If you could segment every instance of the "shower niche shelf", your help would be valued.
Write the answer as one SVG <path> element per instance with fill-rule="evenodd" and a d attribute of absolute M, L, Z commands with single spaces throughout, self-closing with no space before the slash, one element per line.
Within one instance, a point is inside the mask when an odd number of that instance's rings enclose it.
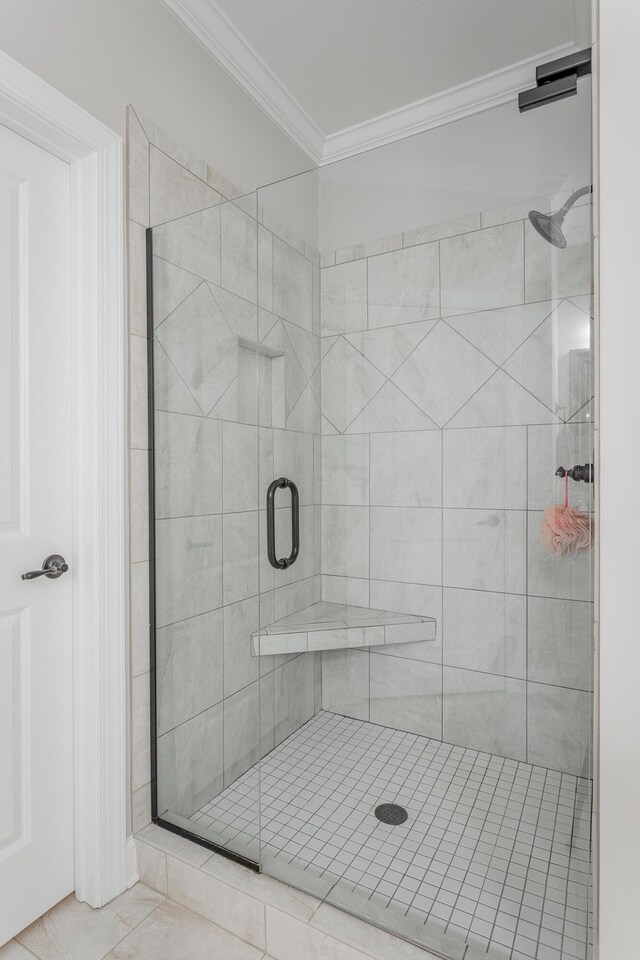
<path fill-rule="evenodd" d="M 436 620 L 430 617 L 401 614 L 383 610 L 320 601 L 269 625 L 251 635 L 251 648 L 253 656 L 379 646 L 413 642 L 432 641 L 436 640 Z"/>

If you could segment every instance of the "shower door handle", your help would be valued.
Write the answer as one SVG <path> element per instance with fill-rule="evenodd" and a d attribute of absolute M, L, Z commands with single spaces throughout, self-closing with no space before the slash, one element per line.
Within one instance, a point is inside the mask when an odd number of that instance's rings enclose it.
<path fill-rule="evenodd" d="M 267 549 L 269 562 L 275 569 L 285 569 L 291 566 L 298 557 L 299 549 L 299 496 L 296 484 L 287 478 L 282 477 L 273 481 L 269 486 L 267 492 Z M 277 489 L 289 487 L 291 494 L 292 549 L 288 558 L 277 558 L 275 548 L 275 494 Z"/>

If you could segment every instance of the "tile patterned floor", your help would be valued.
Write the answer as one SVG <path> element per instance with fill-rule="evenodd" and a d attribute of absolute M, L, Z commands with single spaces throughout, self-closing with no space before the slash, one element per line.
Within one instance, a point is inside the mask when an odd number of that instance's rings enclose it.
<path fill-rule="evenodd" d="M 226 960 L 265 960 L 264 952 L 143 885 L 139 883 L 100 909 L 94 910 L 87 904 L 77 902 L 72 894 L 0 949 L 0 960 L 74 960 L 196 960 L 212 960 L 217 957 Z"/>
<path fill-rule="evenodd" d="M 591 787 L 588 780 L 322 711 L 279 746 L 264 760 L 194 815 L 200 833 L 208 830 L 218 841 L 234 849 L 255 850 L 258 836 L 257 797 L 259 784 L 263 800 L 260 816 L 263 862 L 279 876 L 423 943 L 466 960 L 484 956 L 491 960 L 583 960 L 591 955 L 589 906 Z M 402 803 L 410 817 L 402 826 L 385 826 L 374 817 L 373 808 L 382 801 Z"/>

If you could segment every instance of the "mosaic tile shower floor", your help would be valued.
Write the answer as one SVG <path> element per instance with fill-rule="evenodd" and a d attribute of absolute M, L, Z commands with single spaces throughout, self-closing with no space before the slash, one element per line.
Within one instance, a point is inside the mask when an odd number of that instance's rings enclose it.
<path fill-rule="evenodd" d="M 471 960 L 482 957 L 516 960 L 583 960 L 591 956 L 589 908 L 591 781 L 573 776 L 322 711 L 265 757 L 260 771 L 255 766 L 193 816 L 200 834 L 210 834 L 218 842 L 257 858 L 258 829 L 257 800 L 259 786 L 263 800 L 260 813 L 261 855 L 266 871 L 449 956 Z M 373 811 L 380 802 L 396 802 L 407 809 L 408 821 L 392 827 L 377 820 Z"/>

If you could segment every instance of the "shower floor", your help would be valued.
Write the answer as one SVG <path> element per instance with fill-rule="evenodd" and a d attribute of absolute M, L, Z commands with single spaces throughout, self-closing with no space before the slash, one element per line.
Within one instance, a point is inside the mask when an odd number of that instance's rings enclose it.
<path fill-rule="evenodd" d="M 322 711 L 269 754 L 259 768 L 255 766 L 193 816 L 200 834 L 208 833 L 219 843 L 257 858 L 258 830 L 257 799 L 260 788 L 260 855 L 265 871 L 451 957 L 470 960 L 482 957 L 520 960 L 573 960 L 590 956 L 589 894 L 591 786 L 588 780 Z M 374 815 L 375 806 L 384 802 L 396 802 L 408 810 L 408 821 L 395 827 L 381 823 Z"/>

